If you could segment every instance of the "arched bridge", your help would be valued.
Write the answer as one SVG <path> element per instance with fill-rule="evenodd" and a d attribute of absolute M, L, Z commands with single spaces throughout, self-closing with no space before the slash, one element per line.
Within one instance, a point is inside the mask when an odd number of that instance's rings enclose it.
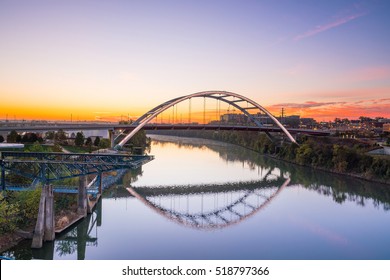
<path fill-rule="evenodd" d="M 251 121 L 258 127 L 261 128 L 265 126 L 257 119 L 253 113 L 253 110 L 258 113 L 266 114 L 280 129 L 289 139 L 292 143 L 296 143 L 296 141 L 286 128 L 265 108 L 254 101 L 244 96 L 235 93 L 224 91 L 204 91 L 175 98 L 165 102 L 155 107 L 143 115 L 134 122 L 135 128 L 131 130 L 126 130 L 122 133 L 126 135 L 115 147 L 115 149 L 120 149 L 140 130 L 157 116 L 175 105 L 187 100 L 200 97 L 212 99 L 223 102 L 239 110 Z"/>

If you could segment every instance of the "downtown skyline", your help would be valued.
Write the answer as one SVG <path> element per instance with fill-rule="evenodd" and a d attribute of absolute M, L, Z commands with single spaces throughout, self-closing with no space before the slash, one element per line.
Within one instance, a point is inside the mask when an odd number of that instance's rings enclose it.
<path fill-rule="evenodd" d="M 223 1 L 15 1 L 2 0 L 0 4 L 0 118 L 67 120 L 118 120 L 123 117 L 136 118 L 153 107 L 175 97 L 206 90 L 226 90 L 249 97 L 276 115 L 285 107 L 287 115 L 298 115 L 326 121 L 341 118 L 357 119 L 361 116 L 390 118 L 390 41 L 389 20 L 390 3 L 384 0 L 358 1 Z"/>

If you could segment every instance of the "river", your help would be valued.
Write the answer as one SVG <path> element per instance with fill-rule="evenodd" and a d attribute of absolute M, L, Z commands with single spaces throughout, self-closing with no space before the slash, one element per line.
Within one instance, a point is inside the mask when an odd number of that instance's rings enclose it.
<path fill-rule="evenodd" d="M 102 199 L 93 214 L 51 242 L 46 242 L 43 249 L 30 249 L 31 241 L 26 240 L 5 253 L 17 259 L 110 259 L 114 260 L 129 259 L 329 259 L 390 259 L 390 186 L 383 185 L 298 166 L 266 157 L 241 147 L 209 140 L 150 135 L 153 139 L 150 152 L 156 158 L 138 170 L 129 172 L 113 186 L 105 191 Z"/>

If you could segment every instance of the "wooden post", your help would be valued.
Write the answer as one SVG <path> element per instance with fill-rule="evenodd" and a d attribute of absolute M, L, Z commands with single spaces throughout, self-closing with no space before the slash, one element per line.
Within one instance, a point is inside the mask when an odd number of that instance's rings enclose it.
<path fill-rule="evenodd" d="M 53 186 L 51 185 L 47 185 L 43 188 L 46 193 L 45 206 L 45 221 L 44 240 L 47 241 L 53 241 L 55 238 L 55 234 L 54 213 L 54 203 Z"/>
<path fill-rule="evenodd" d="M 87 215 L 87 194 L 86 185 L 87 187 L 86 181 L 87 177 L 85 176 L 80 176 L 79 178 L 78 197 L 78 214 L 83 216 L 86 217 Z"/>
<path fill-rule="evenodd" d="M 42 191 L 39 205 L 39 209 L 37 219 L 37 221 L 34 233 L 31 247 L 34 248 L 41 248 L 43 245 L 44 230 L 45 218 L 45 209 L 46 193 L 45 189 L 42 189 Z"/>

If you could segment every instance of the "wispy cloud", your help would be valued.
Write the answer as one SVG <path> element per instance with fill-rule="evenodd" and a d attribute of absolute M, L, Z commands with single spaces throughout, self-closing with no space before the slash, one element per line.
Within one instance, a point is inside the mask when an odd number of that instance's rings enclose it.
<path fill-rule="evenodd" d="M 314 28 L 304 33 L 298 35 L 294 37 L 294 40 L 297 41 L 313 36 L 314 36 L 325 31 L 332 29 L 347 23 L 353 20 L 361 17 L 367 14 L 365 13 L 357 13 L 355 14 L 349 15 L 335 20 L 326 24 L 317 26 Z"/>
<path fill-rule="evenodd" d="M 302 117 L 311 117 L 320 120 L 332 120 L 337 117 L 344 118 L 356 119 L 361 116 L 376 117 L 390 117 L 390 98 L 380 98 L 376 99 L 368 99 L 353 101 L 325 102 L 317 102 L 309 101 L 301 103 L 287 103 L 275 104 L 267 107 L 269 110 L 277 115 L 280 114 L 280 109 L 283 107 L 287 115 L 299 115 Z"/>
<path fill-rule="evenodd" d="M 271 107 L 276 107 L 280 108 L 281 107 L 285 107 L 297 109 L 303 109 L 319 107 L 326 106 L 342 104 L 345 104 L 345 102 L 322 102 L 306 101 L 308 102 L 300 103 L 284 103 L 272 105 Z"/>
<path fill-rule="evenodd" d="M 314 95 L 316 100 L 326 101 L 330 100 L 335 101 L 357 101 L 366 100 L 369 98 L 376 99 L 387 98 L 390 94 L 390 87 L 357 87 L 353 88 L 345 89 L 325 90 L 321 90 L 301 92 L 288 92 L 284 94 L 286 95 L 299 97 L 299 100 L 311 100 Z M 343 77 L 344 81 L 346 79 Z"/>

